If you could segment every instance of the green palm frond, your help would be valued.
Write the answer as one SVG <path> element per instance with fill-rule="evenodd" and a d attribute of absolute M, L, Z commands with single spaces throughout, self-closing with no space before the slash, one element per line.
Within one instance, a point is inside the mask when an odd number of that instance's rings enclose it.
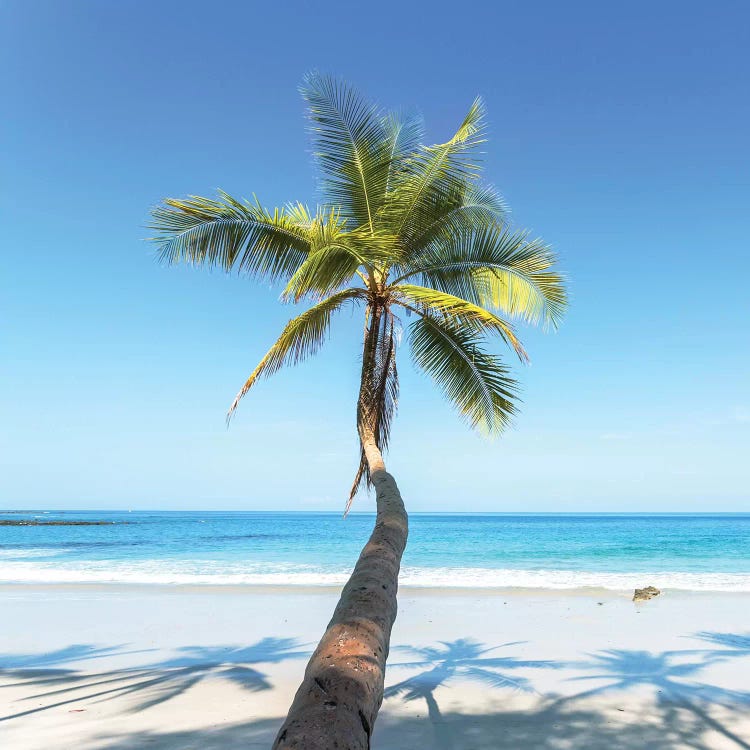
<path fill-rule="evenodd" d="M 311 232 L 312 250 L 290 279 L 282 294 L 282 300 L 297 302 L 305 296 L 321 298 L 350 282 L 353 276 L 358 273 L 370 286 L 384 279 L 383 267 L 400 260 L 399 248 L 391 236 L 380 230 L 373 231 L 363 228 L 347 232 L 337 231 L 319 236 L 315 224 Z"/>
<path fill-rule="evenodd" d="M 491 186 L 484 186 L 473 183 L 467 183 L 451 194 L 446 195 L 434 194 L 432 206 L 425 206 L 423 217 L 424 225 L 419 234 L 414 236 L 411 242 L 410 251 L 411 256 L 429 248 L 432 243 L 451 238 L 457 234 L 484 228 L 489 224 L 502 222 L 507 212 L 507 207 L 503 200 Z"/>
<path fill-rule="evenodd" d="M 339 214 L 332 207 L 326 214 L 319 208 L 315 214 L 312 213 L 307 205 L 298 201 L 288 203 L 284 208 L 284 213 L 293 223 L 301 228 L 313 229 L 317 223 L 332 224 L 343 226 L 345 222 L 339 219 Z"/>
<path fill-rule="evenodd" d="M 423 313 L 409 328 L 412 355 L 417 366 L 430 376 L 471 426 L 487 434 L 498 433 L 507 427 L 516 410 L 517 384 L 497 357 L 480 349 L 481 338 L 474 332 L 451 320 L 439 319 Z"/>
<path fill-rule="evenodd" d="M 153 239 L 159 244 L 159 253 L 162 260 L 171 264 L 182 262 L 197 264 L 215 265 L 227 270 L 233 269 L 273 280 L 290 277 L 304 260 L 311 248 L 309 229 L 298 221 L 298 215 L 290 214 L 285 208 L 269 211 L 256 202 L 240 201 L 220 191 L 219 200 L 193 196 L 185 200 L 169 199 L 152 211 L 153 223 L 149 226 L 158 233 Z"/>
<path fill-rule="evenodd" d="M 424 125 L 421 117 L 415 115 L 403 116 L 391 111 L 385 117 L 383 123 L 388 145 L 388 169 L 386 185 L 386 194 L 392 189 L 405 166 L 406 160 L 418 151 L 424 134 Z"/>
<path fill-rule="evenodd" d="M 342 243 L 332 245 L 310 253 L 291 278 L 282 293 L 282 300 L 298 302 L 305 296 L 311 296 L 317 298 L 324 297 L 349 282 L 363 261 L 360 257 L 353 253 L 351 249 Z"/>
<path fill-rule="evenodd" d="M 382 219 L 406 243 L 421 235 L 434 219 L 434 204 L 441 199 L 446 200 L 462 191 L 466 184 L 478 178 L 478 168 L 475 157 L 477 146 L 484 142 L 484 108 L 481 99 L 477 98 L 453 137 L 444 143 L 433 146 L 422 146 L 407 159 L 383 208 Z"/>
<path fill-rule="evenodd" d="M 344 217 L 353 221 L 356 226 L 372 226 L 373 218 L 380 208 L 385 195 L 389 169 L 389 140 L 382 113 L 343 81 L 313 72 L 305 77 L 301 91 L 308 104 L 311 127 L 316 149 L 315 155 L 323 175 L 323 187 L 327 200 L 340 209 Z"/>
<path fill-rule="evenodd" d="M 563 277 L 553 269 L 556 259 L 551 249 L 539 239 L 529 239 L 527 231 L 513 231 L 509 226 L 491 224 L 445 233 L 434 241 L 417 257 L 407 258 L 404 262 L 402 278 L 416 277 L 427 286 L 465 298 L 479 305 L 493 308 L 533 324 L 541 323 L 556 328 L 560 323 L 567 305 L 567 296 Z"/>
<path fill-rule="evenodd" d="M 248 378 L 230 406 L 227 416 L 227 421 L 231 418 L 240 401 L 261 377 L 267 377 L 275 373 L 286 364 L 295 364 L 316 353 L 325 340 L 330 325 L 332 314 L 343 306 L 346 302 L 365 299 L 367 295 L 360 289 L 346 289 L 331 296 L 289 321 L 275 343 L 269 350 Z"/>
<path fill-rule="evenodd" d="M 433 316 L 455 321 L 480 333 L 494 333 L 499 335 L 516 353 L 522 361 L 527 361 L 528 357 L 514 330 L 512 325 L 485 308 L 462 298 L 434 289 L 408 284 L 400 284 L 391 289 L 395 302 L 415 312 L 426 312 Z"/>

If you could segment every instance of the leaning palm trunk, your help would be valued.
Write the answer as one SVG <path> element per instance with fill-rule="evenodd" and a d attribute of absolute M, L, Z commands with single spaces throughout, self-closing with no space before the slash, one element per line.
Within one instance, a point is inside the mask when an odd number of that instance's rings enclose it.
<path fill-rule="evenodd" d="M 326 631 L 307 666 L 303 681 L 297 692 L 287 717 L 273 745 L 274 750 L 329 750 L 334 747 L 349 750 L 369 750 L 372 730 L 383 696 L 385 668 L 392 626 L 396 618 L 398 576 L 401 558 L 406 544 L 408 528 L 407 515 L 395 480 L 386 471 L 380 452 L 372 440 L 366 449 L 377 500 L 377 516 L 374 529 L 345 587 Z"/>
<path fill-rule="evenodd" d="M 408 519 L 400 493 L 393 477 L 387 473 L 378 441 L 380 413 L 377 394 L 381 393 L 391 371 L 392 331 L 385 327 L 386 311 L 376 305 L 368 307 L 368 322 L 364 344 L 362 375 L 357 417 L 363 460 L 359 475 L 366 473 L 376 492 L 377 513 L 375 526 L 342 593 L 329 625 L 307 666 L 303 680 L 274 744 L 274 750 L 290 749 L 325 750 L 332 748 L 364 750 L 370 747 L 370 737 L 383 697 L 385 669 L 391 631 L 397 612 L 398 575 L 408 532 Z"/>

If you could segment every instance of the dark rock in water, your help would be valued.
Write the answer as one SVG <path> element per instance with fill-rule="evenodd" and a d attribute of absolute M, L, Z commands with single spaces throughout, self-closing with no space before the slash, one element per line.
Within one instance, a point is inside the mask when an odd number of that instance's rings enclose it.
<path fill-rule="evenodd" d="M 652 586 L 650 586 L 643 588 L 639 589 L 635 589 L 633 598 L 633 602 L 646 601 L 653 598 L 661 593 L 660 590 Z"/>
<path fill-rule="evenodd" d="M 1 519 L 0 526 L 92 526 L 111 525 L 117 523 L 113 521 L 65 521 L 59 520 L 41 521 L 32 519 L 28 520 L 18 519 L 20 520 L 11 520 Z M 128 523 L 126 522 L 118 522 L 121 523 Z"/>

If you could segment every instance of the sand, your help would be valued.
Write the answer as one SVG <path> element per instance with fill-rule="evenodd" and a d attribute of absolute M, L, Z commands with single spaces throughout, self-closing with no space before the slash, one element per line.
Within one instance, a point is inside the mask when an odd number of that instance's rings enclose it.
<path fill-rule="evenodd" d="M 373 737 L 373 748 L 459 750 L 538 748 L 549 749 L 750 748 L 750 594 L 691 594 L 668 591 L 651 601 L 635 606 L 627 595 L 604 592 L 437 590 L 402 589 L 387 678 L 387 694 Z M 229 587 L 41 586 L 0 586 L 0 747 L 16 750 L 153 748 L 157 750 L 215 750 L 269 747 L 301 676 L 306 656 L 325 627 L 337 593 L 326 589 Z"/>

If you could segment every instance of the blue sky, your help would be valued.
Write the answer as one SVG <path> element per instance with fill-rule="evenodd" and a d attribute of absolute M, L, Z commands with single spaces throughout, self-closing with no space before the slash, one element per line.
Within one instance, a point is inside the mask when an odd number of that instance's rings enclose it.
<path fill-rule="evenodd" d="M 519 370 L 525 404 L 513 430 L 492 443 L 471 434 L 401 352 L 402 398 L 389 463 L 411 510 L 666 511 L 750 510 L 750 305 L 748 301 L 750 214 L 750 6 L 745 2 L 581 2 L 377 3 L 317 3 L 75 2 L 4 0 L 0 6 L 0 84 L 3 102 L 0 201 L 0 507 L 341 509 L 356 465 L 354 412 L 360 320 L 344 315 L 321 356 L 258 387 L 227 431 L 223 417 L 231 398 L 293 310 L 278 303 L 278 289 L 209 271 L 160 267 L 146 238 L 149 208 L 168 195 L 211 194 L 218 187 L 274 205 L 294 199 L 315 203 L 313 171 L 297 87 L 304 73 L 313 68 L 342 75 L 383 105 L 422 111 L 432 140 L 448 138 L 476 94 L 485 97 L 491 123 L 485 174 L 510 203 L 514 219 L 553 244 L 570 279 L 571 309 L 559 333 L 524 332 L 533 365 Z"/>

